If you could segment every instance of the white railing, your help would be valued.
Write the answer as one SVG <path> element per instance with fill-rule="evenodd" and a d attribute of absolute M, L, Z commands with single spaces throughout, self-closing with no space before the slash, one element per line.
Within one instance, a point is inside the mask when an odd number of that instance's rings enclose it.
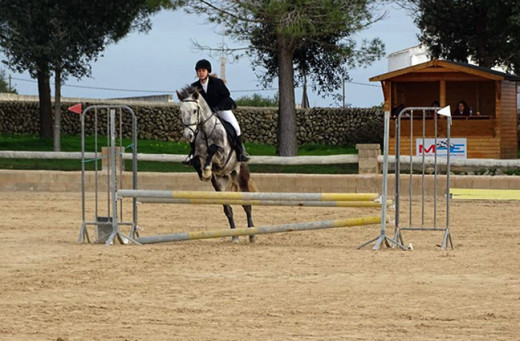
<path fill-rule="evenodd" d="M 340 155 L 316 156 L 276 157 L 278 156 L 253 156 L 249 164 L 293 165 L 328 164 L 341 164 L 358 163 L 358 155 L 354 154 L 344 154 Z M 35 159 L 72 159 L 81 160 L 81 152 L 46 152 L 24 151 L 0 151 L 0 158 Z M 146 154 L 138 153 L 137 156 L 138 161 L 173 162 L 180 162 L 186 159 L 186 155 L 170 154 Z M 86 159 L 94 159 L 96 156 L 94 152 L 88 152 L 84 154 Z M 128 160 L 132 159 L 132 153 L 123 153 L 123 159 Z M 97 157 L 101 159 L 101 153 L 97 153 Z"/>
<path fill-rule="evenodd" d="M 308 165 L 347 164 L 355 164 L 359 162 L 359 158 L 357 154 L 343 154 L 339 155 L 281 157 L 277 156 L 252 156 L 250 164 L 291 165 Z M 450 160 L 451 166 L 461 167 L 465 167 L 469 169 L 492 168 L 520 169 L 520 159 L 461 159 L 453 158 Z M 0 151 L 0 158 L 33 159 L 70 159 L 81 160 L 81 152 L 52 152 L 30 151 Z M 138 153 L 137 156 L 138 161 L 173 162 L 180 162 L 186 159 L 186 155 L 172 154 L 146 154 Z M 412 156 L 412 164 L 417 165 L 422 165 L 422 156 Z M 425 157 L 425 166 L 434 165 L 434 157 Z M 92 159 L 96 158 L 96 154 L 92 152 L 85 152 L 85 159 Z M 409 164 L 409 156 L 404 155 L 400 157 L 403 163 Z M 446 165 L 446 158 L 438 158 L 437 165 Z M 123 159 L 128 160 L 132 159 L 132 153 L 123 153 Z M 395 163 L 395 156 L 389 156 L 389 164 Z M 383 155 L 378 156 L 378 163 L 383 163 Z M 97 153 L 97 157 L 101 159 L 101 153 Z"/>
<path fill-rule="evenodd" d="M 450 166 L 465 167 L 473 169 L 484 168 L 499 168 L 520 169 L 520 159 L 466 159 L 450 158 Z M 422 165 L 423 161 L 422 156 L 412 156 L 412 165 Z M 434 157 L 429 156 L 424 158 L 425 166 L 433 166 L 435 162 Z M 401 155 L 401 164 L 410 164 L 410 155 Z M 446 165 L 446 158 L 438 157 L 437 162 L 438 165 Z M 389 164 L 395 163 L 395 156 L 388 156 Z M 378 162 L 383 163 L 383 155 L 378 156 Z"/>

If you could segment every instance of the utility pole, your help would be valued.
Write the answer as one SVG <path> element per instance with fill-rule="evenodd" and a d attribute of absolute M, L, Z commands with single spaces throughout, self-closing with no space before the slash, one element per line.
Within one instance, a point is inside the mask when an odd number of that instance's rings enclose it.
<path fill-rule="evenodd" d="M 224 35 L 222 35 L 221 38 L 221 43 L 220 66 L 220 78 L 224 81 L 222 82 L 227 83 L 226 80 L 226 53 L 225 48 Z M 222 27 L 222 31 L 224 32 L 224 30 Z"/>
<path fill-rule="evenodd" d="M 224 81 L 222 82 L 226 83 L 226 57 L 224 52 L 222 52 L 220 58 L 220 78 Z"/>
<path fill-rule="evenodd" d="M 345 85 L 345 79 L 343 79 L 342 84 L 342 94 L 343 108 L 347 107 L 346 106 L 346 99 L 345 90 L 346 92 Z"/>

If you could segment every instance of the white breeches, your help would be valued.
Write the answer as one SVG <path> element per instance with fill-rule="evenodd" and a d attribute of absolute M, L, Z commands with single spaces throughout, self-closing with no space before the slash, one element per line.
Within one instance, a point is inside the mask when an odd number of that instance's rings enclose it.
<path fill-rule="evenodd" d="M 231 110 L 226 110 L 222 111 L 218 111 L 217 114 L 222 120 L 224 120 L 232 125 L 235 130 L 237 134 L 237 136 L 241 136 L 241 132 L 239 124 L 235 116 Z"/>

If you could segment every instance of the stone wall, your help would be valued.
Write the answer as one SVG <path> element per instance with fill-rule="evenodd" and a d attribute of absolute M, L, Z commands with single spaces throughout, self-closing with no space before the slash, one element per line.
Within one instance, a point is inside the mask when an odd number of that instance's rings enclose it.
<path fill-rule="evenodd" d="M 382 143 L 383 137 L 383 114 L 373 109 L 364 109 L 354 108 L 350 109 L 317 108 L 308 110 L 301 109 L 297 110 L 297 133 L 298 143 L 318 143 L 336 145 L 342 145 L 360 143 Z M 139 138 L 167 141 L 178 141 L 182 135 L 182 128 L 177 104 L 156 104 L 148 105 L 144 104 L 134 105 L 129 106 L 136 112 L 138 119 L 138 130 Z M 234 111 L 241 125 L 245 140 L 251 142 L 271 144 L 276 144 L 276 128 L 278 116 L 277 108 L 264 108 L 242 107 Z M 6 101 L 0 101 L 0 134 L 38 134 L 38 102 Z M 66 111 L 66 108 L 76 103 L 64 103 L 62 107 L 62 135 L 80 135 L 80 116 Z M 85 120 L 87 134 L 92 134 L 94 117 L 92 110 Z M 106 129 L 106 113 L 100 111 L 98 125 L 101 135 Z M 130 115 L 125 115 L 125 123 L 124 132 L 131 132 L 131 124 Z M 83 109 L 90 104 L 83 103 Z"/>

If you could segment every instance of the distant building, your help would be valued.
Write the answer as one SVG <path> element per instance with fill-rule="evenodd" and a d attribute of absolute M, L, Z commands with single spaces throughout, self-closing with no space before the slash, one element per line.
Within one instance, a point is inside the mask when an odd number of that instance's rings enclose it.
<path fill-rule="evenodd" d="M 427 52 L 425 48 L 420 45 L 416 46 L 397 51 L 392 53 L 387 56 L 388 62 L 388 72 L 393 71 L 429 61 L 430 57 Z"/>

